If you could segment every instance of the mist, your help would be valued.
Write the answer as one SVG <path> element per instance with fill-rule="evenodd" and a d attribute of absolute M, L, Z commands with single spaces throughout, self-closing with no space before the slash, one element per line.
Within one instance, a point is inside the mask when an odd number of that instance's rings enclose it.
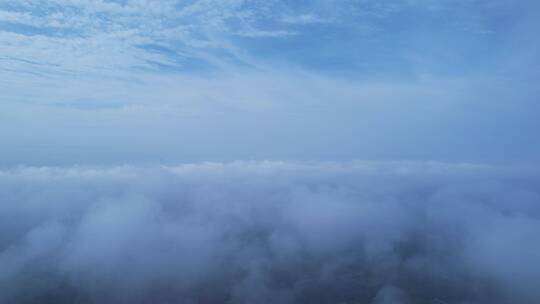
<path fill-rule="evenodd" d="M 225 163 L 196 163 L 171 166 L 69 167 L 20 167 L 0 172 L 0 303 L 364 303 L 383 304 L 422 303 L 531 303 L 540 298 L 537 283 L 540 279 L 540 176 L 536 170 L 461 163 L 411 162 L 239 162 Z"/>

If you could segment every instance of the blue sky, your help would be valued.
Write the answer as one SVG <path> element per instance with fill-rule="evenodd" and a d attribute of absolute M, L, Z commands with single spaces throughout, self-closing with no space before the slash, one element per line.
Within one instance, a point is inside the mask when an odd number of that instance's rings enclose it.
<path fill-rule="evenodd" d="M 471 162 L 537 163 L 540 154 L 539 87 L 538 3 L 534 1 L 414 0 L 373 1 L 369 0 L 313 1 L 202 0 L 198 1 L 2 0 L 0 6 L 0 137 L 2 143 L 2 165 L 110 164 L 149 162 L 179 162 L 199 160 L 271 159 L 304 160 L 396 159 Z"/>

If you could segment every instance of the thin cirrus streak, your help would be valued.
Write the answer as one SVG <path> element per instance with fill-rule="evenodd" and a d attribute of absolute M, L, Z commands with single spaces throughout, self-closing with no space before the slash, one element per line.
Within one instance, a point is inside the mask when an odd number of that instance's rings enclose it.
<path fill-rule="evenodd" d="M 337 4 L 331 1 L 302 2 L 245 0 L 153 1 L 7 1 L 0 2 L 0 134 L 3 150 L 0 166 L 35 165 L 111 164 L 262 159 L 308 160 L 395 159 L 537 164 L 540 153 L 538 130 L 538 69 L 533 68 L 538 59 L 537 24 L 535 1 L 363 1 L 347 0 Z"/>

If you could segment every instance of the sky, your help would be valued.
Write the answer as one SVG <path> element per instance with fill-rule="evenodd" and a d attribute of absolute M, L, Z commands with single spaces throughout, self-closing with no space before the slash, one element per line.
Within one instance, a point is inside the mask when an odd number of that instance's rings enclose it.
<path fill-rule="evenodd" d="M 199 161 L 262 160 L 420 160 L 493 163 L 538 163 L 540 152 L 538 93 L 540 43 L 538 39 L 538 1 L 426 0 L 259 1 L 255 0 L 141 1 L 74 0 L 70 1 L 2 0 L 0 4 L 0 138 L 2 145 L 1 166 L 42 165 L 172 163 Z"/>
<path fill-rule="evenodd" d="M 149 304 L 477 304 L 540 303 L 540 141 L 540 1 L 465 0 L 0 0 L 0 304 Z"/>

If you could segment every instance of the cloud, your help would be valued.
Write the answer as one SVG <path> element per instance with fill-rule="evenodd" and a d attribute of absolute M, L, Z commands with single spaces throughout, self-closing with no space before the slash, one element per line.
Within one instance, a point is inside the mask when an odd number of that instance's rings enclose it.
<path fill-rule="evenodd" d="M 282 17 L 281 21 L 287 23 L 296 24 L 300 24 L 304 25 L 309 24 L 323 23 L 327 23 L 336 22 L 333 20 L 329 19 L 320 17 L 320 16 L 313 14 L 301 14 L 299 15 L 286 15 Z"/>
<path fill-rule="evenodd" d="M 185 65 L 198 59 L 204 66 L 222 68 L 231 56 L 245 65 L 255 65 L 257 63 L 238 55 L 233 37 L 254 38 L 271 38 L 288 37 L 295 34 L 291 29 L 260 25 L 265 20 L 273 20 L 278 18 L 274 2 L 235 0 L 201 0 L 186 2 L 173 0 L 161 1 L 44 1 L 36 0 L 14 1 L 8 0 L 0 5 L 0 53 L 12 55 L 2 58 L 17 67 L 5 72 L 16 73 L 34 71 L 36 66 L 22 63 L 36 62 L 57 67 L 49 70 L 40 70 L 43 78 L 66 73 L 95 77 L 119 76 L 127 72 L 155 72 L 167 67 L 185 71 Z M 161 49 L 169 52 L 155 52 Z M 145 46 L 154 46 L 151 50 Z"/>
<path fill-rule="evenodd" d="M 45 77 L 70 71 L 82 75 L 100 75 L 114 74 L 134 68 L 155 70 L 151 63 L 166 65 L 179 66 L 178 60 L 183 56 L 196 59 L 207 56 L 202 45 L 219 44 L 221 48 L 226 48 L 223 44 L 211 39 L 212 32 L 229 32 L 228 26 L 224 23 L 226 19 L 240 19 L 240 13 L 236 14 L 235 10 L 241 5 L 243 1 L 198 1 L 183 6 L 177 1 L 127 1 L 123 3 L 111 1 L 74 1 L 68 2 L 20 1 L 7 1 L 0 9 L 0 17 L 3 23 L 0 38 L 3 42 L 1 52 L 21 59 L 35 61 L 45 64 L 52 63 L 60 65 L 59 68 L 46 72 Z M 167 55 L 147 51 L 140 45 L 151 44 L 169 48 L 172 52 Z M 17 70 L 22 71 L 36 68 L 32 66 L 19 65 Z"/>
<path fill-rule="evenodd" d="M 125 78 L 125 73 L 133 74 L 161 72 L 168 69 L 178 72 L 189 72 L 191 62 L 199 62 L 198 68 L 228 70 L 232 67 L 245 66 L 260 68 L 271 65 L 265 56 L 259 56 L 258 41 L 249 42 L 250 38 L 282 39 L 291 41 L 318 42 L 319 47 L 311 47 L 311 53 L 322 55 L 329 53 L 322 46 L 340 41 L 330 53 L 349 48 L 341 43 L 355 41 L 355 49 L 375 49 L 380 42 L 370 43 L 368 37 L 374 38 L 376 33 L 392 32 L 395 23 L 410 24 L 398 14 L 409 11 L 421 12 L 434 5 L 461 12 L 454 22 L 461 31 L 469 29 L 478 32 L 492 32 L 486 20 L 477 17 L 477 12 L 485 5 L 465 2 L 431 1 L 393 1 L 383 4 L 377 1 L 344 1 L 337 5 L 330 1 L 315 1 L 310 4 L 294 4 L 282 1 L 237 0 L 157 1 L 53 1 L 31 0 L 17 1 L 7 0 L 0 3 L 0 54 L 10 54 L 2 59 L 11 67 L 2 69 L 11 81 L 16 80 L 18 74 L 25 73 L 27 77 L 36 73 L 41 77 L 68 76 L 63 79 L 75 76 Z M 439 25 L 441 12 L 427 9 L 426 19 L 436 18 Z M 299 62 L 293 58 L 287 58 L 289 48 L 278 48 L 288 63 Z M 357 58 L 348 54 L 338 54 L 347 61 L 354 62 L 363 57 L 363 53 Z M 48 68 L 33 65 L 28 62 L 38 62 Z M 444 22 L 440 29 L 454 26 Z M 266 52 L 272 52 L 272 48 L 265 48 Z M 168 52 L 156 52 L 165 48 Z"/>
<path fill-rule="evenodd" d="M 256 30 L 250 29 L 252 30 L 247 30 L 236 32 L 235 34 L 239 36 L 246 37 L 255 38 L 268 37 L 277 38 L 291 36 L 296 35 L 297 33 L 289 31 L 266 31 Z"/>
<path fill-rule="evenodd" d="M 540 298 L 536 285 L 540 277 L 537 235 L 540 230 L 540 177 L 535 170 L 467 164 L 408 162 L 292 163 L 288 162 L 235 162 L 189 164 L 167 167 L 29 167 L 0 171 L 0 302 L 5 303 L 225 303 L 423 303 L 531 303 Z"/>

